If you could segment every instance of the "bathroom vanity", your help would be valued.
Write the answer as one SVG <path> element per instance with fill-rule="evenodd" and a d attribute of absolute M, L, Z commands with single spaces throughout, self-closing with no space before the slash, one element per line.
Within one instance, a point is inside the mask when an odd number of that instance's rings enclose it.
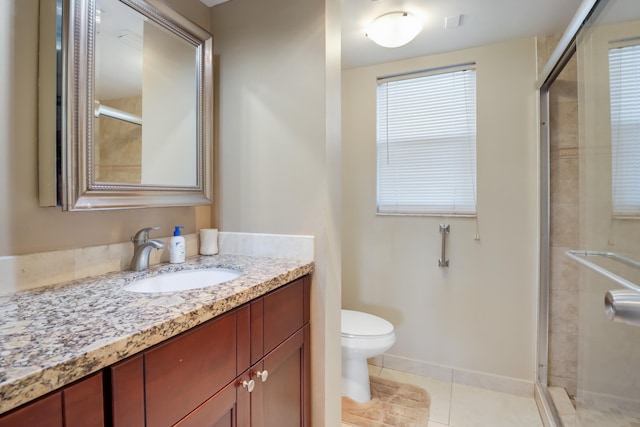
<path fill-rule="evenodd" d="M 83 342 L 80 349 L 62 348 L 70 356 L 49 367 L 34 355 L 32 372 L 4 378 L 0 385 L 4 415 L 0 415 L 0 427 L 150 426 L 308 426 L 310 422 L 310 327 L 310 275 L 314 264 L 300 261 L 232 256 L 198 257 L 188 262 L 185 268 L 200 268 L 207 263 L 241 270 L 245 273 L 235 280 L 208 288 L 169 294 L 135 294 L 119 289 L 126 280 L 117 274 L 83 283 L 75 283 L 11 297 L 36 299 L 50 292 L 65 300 L 69 293 L 91 290 L 94 298 L 117 292 L 113 304 L 105 303 L 90 317 L 91 307 L 79 307 L 89 324 L 101 318 L 105 310 L 109 310 L 110 324 L 129 331 L 138 318 L 137 332 L 113 332 L 109 328 L 97 329 L 93 343 Z M 138 316 L 122 317 L 128 310 L 119 310 L 118 305 L 127 304 L 145 311 Z M 40 351 L 50 357 L 55 344 L 50 341 Z M 30 320 L 13 319 L 9 320 L 25 326 Z M 4 300 L 4 304 L 20 306 L 20 302 Z M 33 400 L 28 397 L 34 394 L 41 395 Z"/>

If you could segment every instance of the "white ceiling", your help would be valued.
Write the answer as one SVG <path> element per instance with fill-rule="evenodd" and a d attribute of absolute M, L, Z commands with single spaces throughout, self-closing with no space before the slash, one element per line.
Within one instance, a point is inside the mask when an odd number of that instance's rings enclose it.
<path fill-rule="evenodd" d="M 341 0 L 342 30 L 342 68 L 346 69 L 385 62 L 484 45 L 506 40 L 534 36 L 540 36 L 563 32 L 583 0 Z M 365 36 L 365 27 L 378 16 L 391 11 L 404 11 L 413 13 L 424 20 L 424 29 L 412 42 L 402 47 L 391 49 L 380 47 Z M 445 18 L 461 15 L 461 26 L 453 29 L 445 29 Z"/>
<path fill-rule="evenodd" d="M 123 3 L 112 0 L 96 0 L 97 14 L 101 17 L 96 22 L 96 44 L 95 53 L 96 57 L 95 82 L 95 96 L 97 101 L 102 101 L 139 95 L 142 91 L 142 58 L 143 30 L 145 19 L 141 14 Z"/>
<path fill-rule="evenodd" d="M 342 34 L 342 68 L 345 69 L 485 45 L 506 40 L 535 36 L 563 33 L 583 0 L 341 0 Z M 394 11 L 406 11 L 414 14 L 424 21 L 424 29 L 412 42 L 402 47 L 391 49 L 378 46 L 365 36 L 365 29 L 377 16 Z M 445 18 L 461 16 L 460 26 L 453 29 L 445 29 Z M 213 6 L 230 0 L 200 0 L 206 5 Z"/>

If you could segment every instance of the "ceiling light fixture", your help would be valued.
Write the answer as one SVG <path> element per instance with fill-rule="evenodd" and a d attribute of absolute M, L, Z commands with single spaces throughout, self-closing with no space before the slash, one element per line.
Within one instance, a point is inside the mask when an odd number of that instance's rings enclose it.
<path fill-rule="evenodd" d="M 201 0 L 201 2 L 210 7 L 223 3 L 227 2 L 229 0 Z"/>
<path fill-rule="evenodd" d="M 423 28 L 422 22 L 413 14 L 406 12 L 392 12 L 380 16 L 374 20 L 372 24 L 366 29 L 366 36 L 382 47 L 393 48 L 402 46 L 413 40 Z"/>

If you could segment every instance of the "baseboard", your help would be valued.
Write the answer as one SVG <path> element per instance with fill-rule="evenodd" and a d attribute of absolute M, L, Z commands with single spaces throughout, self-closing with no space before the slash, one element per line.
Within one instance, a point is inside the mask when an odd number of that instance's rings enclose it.
<path fill-rule="evenodd" d="M 487 389 L 495 391 L 528 397 L 534 396 L 534 383 L 527 381 L 509 377 L 445 366 L 385 353 L 381 356 L 369 360 L 369 363 L 381 367 L 450 382 L 460 384 Z"/>

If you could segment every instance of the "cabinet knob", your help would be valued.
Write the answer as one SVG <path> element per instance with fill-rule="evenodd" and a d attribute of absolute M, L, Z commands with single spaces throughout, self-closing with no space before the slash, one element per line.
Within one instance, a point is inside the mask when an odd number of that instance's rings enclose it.
<path fill-rule="evenodd" d="M 242 387 L 245 388 L 247 388 L 249 393 L 251 393 L 253 390 L 255 386 L 255 384 L 254 380 L 250 380 L 248 381 L 244 380 L 242 383 Z"/>
<path fill-rule="evenodd" d="M 264 371 L 260 371 L 256 372 L 256 376 L 260 378 L 261 378 L 262 382 L 266 382 L 268 378 L 268 374 L 269 375 L 267 370 L 262 370 Z"/>

